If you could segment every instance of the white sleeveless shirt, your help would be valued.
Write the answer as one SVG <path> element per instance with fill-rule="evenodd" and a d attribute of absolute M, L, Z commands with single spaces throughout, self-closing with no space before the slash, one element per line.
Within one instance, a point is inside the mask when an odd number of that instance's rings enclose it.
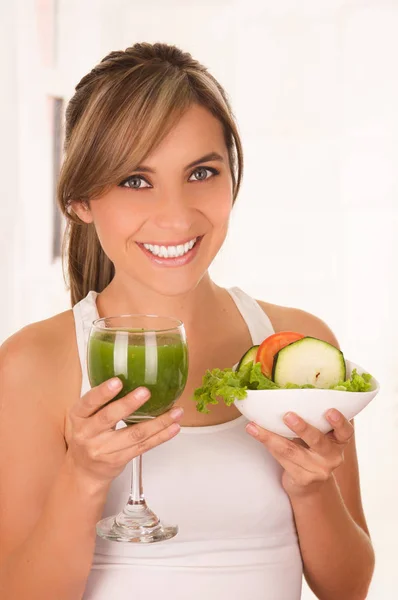
<path fill-rule="evenodd" d="M 281 483 L 282 468 L 267 450 L 245 432 L 246 418 L 242 416 L 224 424 L 200 427 L 183 427 L 175 438 L 145 453 L 143 460 L 144 492 L 150 507 L 165 523 L 177 524 L 180 530 L 174 539 L 156 544 L 141 545 L 107 541 L 97 536 L 92 566 L 82 600 L 261 600 L 300 600 L 302 584 L 302 563 L 291 505 Z M 90 389 L 86 358 L 88 338 L 91 324 L 98 316 L 96 304 L 97 293 L 92 291 L 73 308 L 82 373 L 82 396 Z M 237 288 L 228 290 L 247 325 L 255 346 L 274 332 L 269 319 L 256 301 Z M 127 501 L 130 488 L 131 465 L 129 463 L 121 474 L 112 482 L 102 516 L 109 516 L 121 511 Z M 116 428 L 124 427 L 121 420 Z"/>

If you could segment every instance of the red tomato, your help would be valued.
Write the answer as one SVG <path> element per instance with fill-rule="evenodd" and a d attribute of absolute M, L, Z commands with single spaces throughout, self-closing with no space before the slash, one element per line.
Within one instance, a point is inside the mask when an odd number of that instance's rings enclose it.
<path fill-rule="evenodd" d="M 274 358 L 277 352 L 286 346 L 305 337 L 304 335 L 294 332 L 287 331 L 283 332 L 279 332 L 272 335 L 265 339 L 259 347 L 256 357 L 256 362 L 260 362 L 263 374 L 268 378 L 272 378 L 272 373 Z"/>

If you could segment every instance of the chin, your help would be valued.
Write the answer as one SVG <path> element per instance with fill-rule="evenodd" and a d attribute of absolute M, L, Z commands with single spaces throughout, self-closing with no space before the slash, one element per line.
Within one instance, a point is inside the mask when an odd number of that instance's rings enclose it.
<path fill-rule="evenodd" d="M 160 277 L 150 282 L 147 280 L 142 282 L 145 287 L 155 293 L 165 297 L 175 297 L 187 295 L 195 289 L 205 275 L 204 271 L 200 276 L 192 277 L 193 273 L 190 277 L 182 277 L 181 275 L 178 277 Z"/>

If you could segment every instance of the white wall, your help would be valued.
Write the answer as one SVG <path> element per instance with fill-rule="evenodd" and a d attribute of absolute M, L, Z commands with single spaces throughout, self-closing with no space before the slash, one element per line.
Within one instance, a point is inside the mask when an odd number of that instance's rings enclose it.
<path fill-rule="evenodd" d="M 317 314 L 333 327 L 347 356 L 366 366 L 383 382 L 383 393 L 356 421 L 364 503 L 379 558 L 370 600 L 394 599 L 392 543 L 398 533 L 395 505 L 398 499 L 397 384 L 393 371 L 398 359 L 395 337 L 398 330 L 398 276 L 397 271 L 398 111 L 397 59 L 398 55 L 398 0 L 263 0 L 173 1 L 151 0 L 141 3 L 124 0 L 60 0 L 58 20 L 58 67 L 40 69 L 33 0 L 18 0 L 18 85 L 14 75 L 15 52 L 1 53 L 2 71 L 8 83 L 0 101 L 11 118 L 5 120 L 7 146 L 2 145 L 6 189 L 0 201 L 2 295 L 0 339 L 22 325 L 69 307 L 59 264 L 51 264 L 50 173 L 51 138 L 45 115 L 44 94 L 55 93 L 70 97 L 78 80 L 111 50 L 122 49 L 137 41 L 167 41 L 181 46 L 206 64 L 229 92 L 243 138 L 246 160 L 245 182 L 235 211 L 227 244 L 211 269 L 214 278 L 223 285 L 238 285 L 259 298 L 273 302 L 298 306 Z M 14 40 L 11 23 L 0 43 L 12 50 Z M 14 18 L 11 7 L 7 19 Z"/>
<path fill-rule="evenodd" d="M 17 97 L 17 82 L 15 74 L 17 55 L 17 45 L 16 40 L 17 22 L 15 6 L 6 6 L 0 3 L 0 23 L 2 23 L 2 33 L 0 37 L 0 70 L 4 83 L 0 96 L 0 129 L 2 133 L 2 142 L 0 146 L 1 184 L 0 207 L 0 268 L 1 278 L 0 301 L 0 331 L 4 336 L 11 334 L 15 319 L 13 300 L 15 296 L 15 262 L 17 250 L 16 214 L 18 213 L 18 197 L 17 144 L 16 132 L 18 120 L 16 107 Z"/>
<path fill-rule="evenodd" d="M 63 284 L 60 262 L 52 263 L 52 174 L 51 153 L 52 149 L 51 124 L 48 115 L 47 95 L 67 94 L 66 88 L 58 84 L 63 75 L 58 71 L 42 67 L 40 61 L 36 6 L 47 4 L 38 0 L 15 0 L 15 2 L 1 2 L 0 7 L 2 87 L 0 97 L 2 142 L 0 148 L 1 158 L 0 162 L 2 189 L 0 199 L 0 268 L 2 284 L 0 296 L 1 317 L 0 322 L 0 342 L 27 323 L 45 318 L 68 307 L 68 298 Z"/>

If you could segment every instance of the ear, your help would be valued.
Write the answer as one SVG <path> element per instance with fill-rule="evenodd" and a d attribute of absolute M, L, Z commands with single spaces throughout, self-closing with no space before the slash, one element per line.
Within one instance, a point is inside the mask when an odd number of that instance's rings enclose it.
<path fill-rule="evenodd" d="M 87 224 L 88 224 L 93 222 L 93 218 L 88 202 L 84 201 L 72 201 L 70 205 L 71 210 L 80 218 L 80 220 Z"/>

